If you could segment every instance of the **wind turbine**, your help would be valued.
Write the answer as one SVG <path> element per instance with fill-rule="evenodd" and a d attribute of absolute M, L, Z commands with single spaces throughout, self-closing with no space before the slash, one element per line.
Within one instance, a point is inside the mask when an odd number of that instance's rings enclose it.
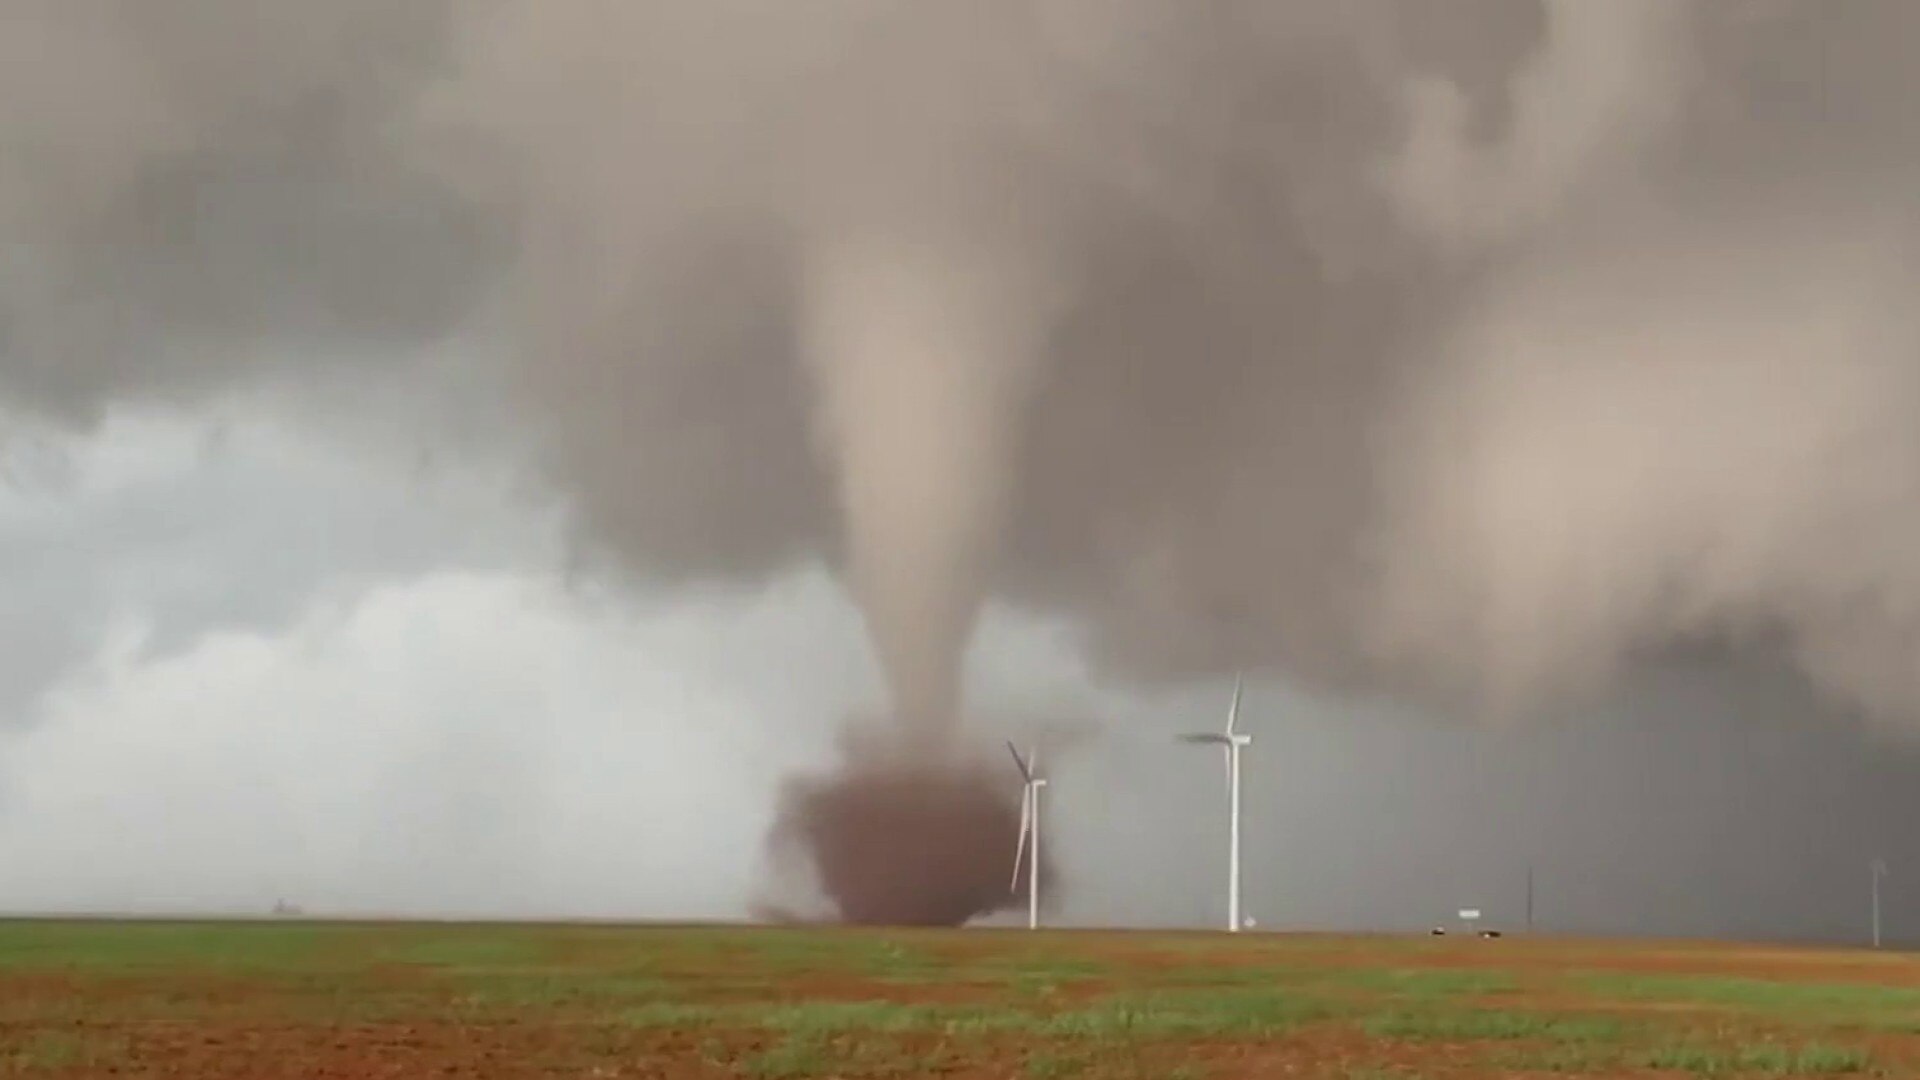
<path fill-rule="evenodd" d="M 1187 733 L 1177 736 L 1180 741 L 1194 744 L 1219 745 L 1225 748 L 1229 795 L 1228 931 L 1237 932 L 1242 928 L 1240 870 L 1241 802 L 1240 753 L 1251 741 L 1251 736 L 1236 730 L 1243 689 L 1243 677 L 1236 675 L 1233 695 L 1224 732 Z"/>
<path fill-rule="evenodd" d="M 1041 790 L 1048 782 L 1037 774 L 1037 748 L 1030 748 L 1024 759 L 1012 742 L 1007 742 L 1008 749 L 1023 778 L 1020 831 L 1010 890 L 1017 888 L 1023 857 L 1026 861 L 1028 876 L 1028 929 L 1037 929 L 1039 917 L 1040 825 L 1039 803 Z"/>

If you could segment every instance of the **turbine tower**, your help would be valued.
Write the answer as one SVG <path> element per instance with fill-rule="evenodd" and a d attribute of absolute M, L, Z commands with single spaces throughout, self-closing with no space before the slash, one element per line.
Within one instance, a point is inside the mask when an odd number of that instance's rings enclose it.
<path fill-rule="evenodd" d="M 1037 929 L 1039 922 L 1040 818 L 1040 791 L 1048 782 L 1037 773 L 1037 748 L 1030 748 L 1024 759 L 1011 741 L 1006 744 L 1023 779 L 1020 830 L 1010 890 L 1018 887 L 1022 861 L 1026 860 L 1028 880 L 1028 929 Z"/>
<path fill-rule="evenodd" d="M 1179 741 L 1196 744 L 1221 746 L 1225 749 L 1229 798 L 1228 927 L 1229 932 L 1238 932 L 1242 929 L 1240 856 L 1241 840 L 1241 803 L 1240 750 L 1251 743 L 1251 736 L 1236 730 L 1242 697 L 1243 683 L 1242 677 L 1236 674 L 1233 695 L 1224 732 L 1189 733 L 1178 736 Z"/>

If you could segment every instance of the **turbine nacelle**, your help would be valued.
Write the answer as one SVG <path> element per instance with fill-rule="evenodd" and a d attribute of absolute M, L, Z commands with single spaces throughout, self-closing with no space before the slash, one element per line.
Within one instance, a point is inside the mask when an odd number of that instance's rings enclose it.
<path fill-rule="evenodd" d="M 1175 737 L 1180 741 L 1192 744 L 1220 745 L 1231 749 L 1250 745 L 1253 736 L 1238 731 L 1237 727 L 1243 694 L 1243 678 L 1237 675 L 1225 727 L 1221 732 L 1201 732 L 1181 734 Z"/>
<path fill-rule="evenodd" d="M 1244 733 L 1221 733 L 1204 732 L 1200 733 L 1185 733 L 1175 736 L 1178 741 L 1194 744 L 1215 745 L 1237 747 L 1245 747 L 1252 743 L 1252 735 Z"/>
<path fill-rule="evenodd" d="M 1015 745 L 1009 740 L 1006 745 L 1018 771 L 1027 785 L 1045 785 L 1045 779 L 1037 775 L 1037 748 L 1030 747 L 1024 758 Z"/>

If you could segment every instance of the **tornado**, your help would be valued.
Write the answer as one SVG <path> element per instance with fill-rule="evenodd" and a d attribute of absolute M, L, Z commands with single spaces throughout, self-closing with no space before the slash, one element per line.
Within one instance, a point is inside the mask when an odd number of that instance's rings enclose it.
<path fill-rule="evenodd" d="M 958 753 L 965 653 L 986 591 L 1009 503 L 1025 399 L 1037 369 L 1044 322 L 1037 299 L 1045 291 L 1018 256 L 952 231 L 871 233 L 823 240 L 803 260 L 801 354 L 818 396 L 817 443 L 836 479 L 843 532 L 845 572 L 888 686 L 896 746 L 850 758 L 834 776 L 798 781 L 787 793 L 776 835 L 809 851 L 822 887 L 844 919 L 860 923 L 957 925 L 1003 906 L 1015 896 L 1007 881 L 1018 825 L 1004 787 Z"/>
<path fill-rule="evenodd" d="M 959 720 L 963 662 L 1005 517 L 1020 431 L 1019 411 L 1036 369 L 1043 326 L 1024 267 L 1015 259 L 971 243 L 930 241 L 908 234 L 823 242 L 805 263 L 803 354 L 819 395 L 818 429 L 824 453 L 836 471 L 848 576 L 893 696 L 893 710 L 917 737 L 939 739 Z"/>

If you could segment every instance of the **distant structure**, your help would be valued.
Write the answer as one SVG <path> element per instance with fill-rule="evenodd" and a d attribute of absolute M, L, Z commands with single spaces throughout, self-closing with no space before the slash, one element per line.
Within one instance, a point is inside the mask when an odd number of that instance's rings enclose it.
<path fill-rule="evenodd" d="M 1026 862 L 1028 897 L 1028 929 L 1037 929 L 1039 924 L 1040 834 L 1040 791 L 1048 782 L 1038 774 L 1037 748 L 1030 747 L 1024 759 L 1012 742 L 1007 742 L 1008 749 L 1023 779 L 1020 828 L 1010 889 L 1018 889 L 1024 857 Z"/>
<path fill-rule="evenodd" d="M 289 902 L 283 898 L 276 901 L 272 909 L 272 916 L 279 918 L 298 918 L 304 914 L 303 910 L 298 906 Z"/>
<path fill-rule="evenodd" d="M 1489 940 L 1502 938 L 1502 931 L 1494 928 L 1479 926 L 1484 912 L 1477 908 L 1461 908 L 1457 914 L 1467 933 Z M 1437 926 L 1430 932 L 1434 936 L 1445 936 L 1447 932 L 1444 926 Z"/>
<path fill-rule="evenodd" d="M 1462 908 L 1458 914 L 1461 921 L 1470 933 L 1475 930 L 1483 912 L 1476 908 Z"/>
<path fill-rule="evenodd" d="M 1243 925 L 1241 914 L 1241 808 L 1240 753 L 1251 741 L 1251 736 L 1237 731 L 1237 724 L 1243 690 L 1243 678 L 1237 674 L 1224 732 L 1189 733 L 1178 736 L 1179 741 L 1204 745 L 1220 745 L 1225 749 L 1229 795 L 1229 840 L 1227 928 L 1229 932 L 1239 932 Z"/>

